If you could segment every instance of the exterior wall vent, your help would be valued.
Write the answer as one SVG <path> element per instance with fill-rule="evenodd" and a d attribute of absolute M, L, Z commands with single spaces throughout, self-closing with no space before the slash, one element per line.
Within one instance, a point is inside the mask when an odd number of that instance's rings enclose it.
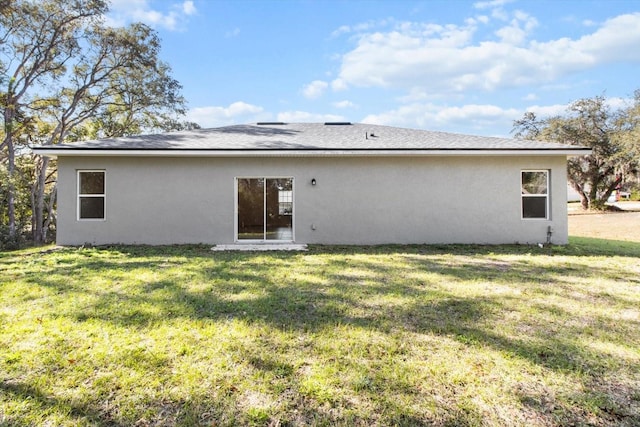
<path fill-rule="evenodd" d="M 347 125 L 351 125 L 351 122 L 325 122 L 324 125 L 341 126 Z"/>
<path fill-rule="evenodd" d="M 281 122 L 258 122 L 257 125 L 284 125 L 287 123 Z"/>

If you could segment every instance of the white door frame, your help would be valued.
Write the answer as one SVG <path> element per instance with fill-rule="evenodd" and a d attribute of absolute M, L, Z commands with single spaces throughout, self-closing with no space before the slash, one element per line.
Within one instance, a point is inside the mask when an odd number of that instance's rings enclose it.
<path fill-rule="evenodd" d="M 291 243 L 295 242 L 295 214 L 296 210 L 295 205 L 295 178 L 292 176 L 265 176 L 244 175 L 234 177 L 234 243 L 241 243 L 253 244 L 258 243 L 272 243 L 276 244 L 281 243 Z M 291 240 L 266 240 L 266 233 L 267 222 L 266 217 L 267 213 L 266 198 L 266 181 L 270 179 L 291 179 L 292 197 L 292 213 L 291 217 L 292 228 L 291 232 L 292 236 Z M 263 193 L 263 239 L 238 239 L 238 182 L 241 179 L 263 179 L 265 182 Z"/>

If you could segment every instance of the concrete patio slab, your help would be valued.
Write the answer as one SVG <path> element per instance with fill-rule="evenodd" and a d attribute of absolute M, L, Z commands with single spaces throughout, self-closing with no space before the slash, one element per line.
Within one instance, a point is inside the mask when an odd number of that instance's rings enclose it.
<path fill-rule="evenodd" d="M 307 251 L 307 245 L 303 244 L 223 244 L 221 245 L 217 245 L 211 248 L 212 251 Z"/>

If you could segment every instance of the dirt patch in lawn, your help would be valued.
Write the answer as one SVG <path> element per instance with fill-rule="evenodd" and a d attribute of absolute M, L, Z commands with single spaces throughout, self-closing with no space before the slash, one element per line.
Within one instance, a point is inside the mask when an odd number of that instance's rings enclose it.
<path fill-rule="evenodd" d="M 568 230 L 570 236 L 586 237 L 594 238 L 640 242 L 640 212 L 635 212 L 628 211 L 599 213 L 578 211 L 569 211 L 568 222 Z"/>

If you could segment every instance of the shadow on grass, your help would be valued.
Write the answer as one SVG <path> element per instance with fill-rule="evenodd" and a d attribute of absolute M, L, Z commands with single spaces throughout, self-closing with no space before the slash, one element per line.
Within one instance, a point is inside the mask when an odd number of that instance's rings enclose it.
<path fill-rule="evenodd" d="M 632 306 L 633 302 L 621 297 L 574 285 L 571 279 L 593 278 L 635 280 L 613 266 L 589 266 L 587 257 L 611 255 L 633 257 L 640 253 L 640 244 L 617 245 L 595 239 L 572 239 L 570 246 L 551 249 L 519 246 L 428 246 L 340 247 L 312 247 L 308 253 L 212 253 L 205 247 L 123 247 L 60 251 L 59 257 L 28 256 L 36 268 L 27 268 L 19 274 L 29 283 L 49 289 L 58 302 L 73 300 L 74 304 L 61 304 L 51 313 L 78 322 L 104 322 L 127 328 L 149 329 L 176 319 L 230 321 L 269 326 L 298 334 L 322 332 L 343 325 L 383 333 L 413 333 L 447 337 L 467 347 L 491 348 L 503 354 L 550 369 L 582 376 L 596 377 L 606 374 L 611 356 L 586 346 L 593 328 L 602 334 L 623 335 L 616 322 L 584 314 L 585 326 L 567 324 L 574 314 L 546 301 L 527 304 L 528 297 L 550 295 L 565 298 L 580 298 L 612 305 Z M 274 357 L 253 356 L 247 362 L 256 369 L 271 372 L 276 378 L 293 376 L 295 367 Z M 34 400 L 52 407 L 62 404 L 27 386 L 0 383 L 0 390 Z M 481 288 L 483 283 L 497 284 L 516 292 L 502 294 L 477 292 L 463 296 L 453 291 L 452 286 Z M 536 318 L 533 323 L 521 322 L 522 332 L 501 330 L 504 316 L 513 311 Z M 81 407 L 71 409 L 71 415 L 85 417 L 95 423 L 105 423 L 95 411 Z M 452 414 L 451 423 L 471 423 L 480 414 Z M 555 255 L 570 259 L 552 265 L 534 262 Z M 416 419 L 396 419 L 398 424 L 413 424 Z M 322 419 L 323 414 L 308 414 Z"/>
<path fill-rule="evenodd" d="M 47 287 L 83 302 L 60 309 L 59 313 L 78 321 L 98 320 L 126 327 L 148 328 L 156 323 L 178 318 L 240 321 L 264 323 L 284 330 L 317 331 L 338 325 L 351 325 L 361 328 L 387 332 L 395 329 L 448 336 L 473 345 L 487 345 L 552 369 L 602 371 L 601 357 L 577 344 L 582 335 L 580 328 L 564 329 L 565 334 L 550 335 L 541 324 L 532 326 L 533 335 L 509 339 L 494 330 L 513 297 L 497 295 L 459 297 L 440 285 L 447 284 L 489 283 L 520 287 L 519 291 L 564 297 L 579 298 L 590 301 L 599 300 L 607 304 L 627 305 L 634 303 L 618 296 L 573 286 L 569 278 L 596 277 L 617 280 L 624 276 L 617 268 L 600 267 L 558 263 L 551 269 L 521 257 L 507 261 L 496 259 L 497 255 L 530 254 L 536 256 L 549 256 L 545 248 L 515 246 L 452 246 L 315 247 L 307 254 L 281 253 L 211 253 L 204 247 L 127 247 L 103 249 L 107 256 L 88 256 L 71 264 L 63 262 L 28 276 L 32 283 Z M 557 249 L 563 255 L 580 257 L 614 249 L 579 239 L 570 246 Z M 542 319 L 567 319 L 573 316 L 554 305 L 539 304 L 535 308 Z M 135 278 L 137 271 L 156 272 L 156 278 L 143 279 L 139 284 L 122 287 L 117 284 Z M 110 285 L 91 285 L 102 272 L 110 277 Z M 598 319 L 590 319 L 588 323 L 606 329 L 616 326 Z M 626 252 L 635 251 L 640 245 L 625 247 Z M 121 255 L 114 261 L 110 260 L 109 253 Z M 396 299 L 401 303 L 383 303 Z"/>
<path fill-rule="evenodd" d="M 42 409 L 46 412 L 53 411 L 59 411 L 70 417 L 77 422 L 88 422 L 94 425 L 117 427 L 125 427 L 107 414 L 84 405 L 80 405 L 61 400 L 47 395 L 34 386 L 22 383 L 5 381 L 0 380 L 0 394 L 6 394 L 28 403 L 28 405 Z M 8 425 L 16 427 L 25 426 L 32 426 L 34 422 L 27 422 L 21 423 L 20 419 L 12 419 Z M 0 418 L 0 425 L 2 425 Z"/>

